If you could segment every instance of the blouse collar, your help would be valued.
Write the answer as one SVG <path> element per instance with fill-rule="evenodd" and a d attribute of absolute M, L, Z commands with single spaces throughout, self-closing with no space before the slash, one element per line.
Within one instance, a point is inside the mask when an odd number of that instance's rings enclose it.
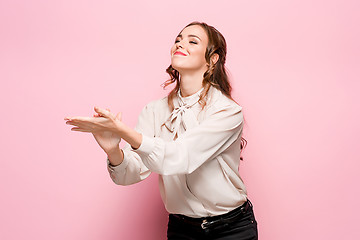
<path fill-rule="evenodd" d="M 174 102 L 174 109 L 167 120 L 164 124 L 169 131 L 173 133 L 173 139 L 176 139 L 180 134 L 188 129 L 198 125 L 197 120 L 193 112 L 189 109 L 198 103 L 203 88 L 197 92 L 189 96 L 185 97 L 181 96 L 180 89 L 177 94 L 177 97 Z"/>

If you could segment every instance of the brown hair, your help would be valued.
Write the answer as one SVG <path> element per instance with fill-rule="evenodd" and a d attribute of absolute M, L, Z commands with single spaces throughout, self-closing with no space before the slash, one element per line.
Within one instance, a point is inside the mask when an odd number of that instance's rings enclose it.
<path fill-rule="evenodd" d="M 204 89 L 200 95 L 199 104 L 204 108 L 206 104 L 206 100 L 205 99 L 211 86 L 215 87 L 219 90 L 226 96 L 232 100 L 231 93 L 232 88 L 230 84 L 225 65 L 226 60 L 227 48 L 226 42 L 224 37 L 218 30 L 211 26 L 203 22 L 194 21 L 187 25 L 183 29 L 189 26 L 198 25 L 202 27 L 205 31 L 208 37 L 208 45 L 206 49 L 205 56 L 206 61 L 209 66 L 207 70 L 203 76 L 203 85 Z M 163 83 L 163 88 L 165 88 L 169 85 L 175 82 L 176 84 L 174 88 L 168 95 L 168 104 L 171 112 L 174 108 L 173 100 L 180 88 L 180 83 L 179 72 L 170 65 L 165 71 L 170 75 L 170 79 Z M 210 60 L 214 53 L 218 54 L 219 58 L 215 64 Z M 241 150 L 246 146 L 247 142 L 242 136 L 241 141 Z M 239 158 L 242 160 L 242 157 Z"/>

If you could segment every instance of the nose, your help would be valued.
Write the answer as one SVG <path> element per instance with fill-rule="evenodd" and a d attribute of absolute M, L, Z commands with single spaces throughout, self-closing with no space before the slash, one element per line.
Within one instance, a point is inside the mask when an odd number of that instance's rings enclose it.
<path fill-rule="evenodd" d="M 181 48 L 183 48 L 181 41 L 178 41 L 176 44 L 176 49 Z"/>

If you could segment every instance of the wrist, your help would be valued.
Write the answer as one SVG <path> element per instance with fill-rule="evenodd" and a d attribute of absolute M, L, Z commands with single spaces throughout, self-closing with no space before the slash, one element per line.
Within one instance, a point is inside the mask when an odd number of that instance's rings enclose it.
<path fill-rule="evenodd" d="M 122 162 L 124 158 L 124 154 L 122 150 L 118 147 L 114 149 L 113 149 L 110 151 L 106 152 L 108 158 L 111 165 L 116 166 L 122 163 Z"/>
<path fill-rule="evenodd" d="M 139 148 L 141 144 L 142 140 L 142 134 L 138 132 L 126 125 L 122 122 L 120 122 L 117 129 L 117 134 L 124 140 L 131 145 L 132 148 L 135 149 Z"/>
<path fill-rule="evenodd" d="M 123 135 L 126 134 L 127 127 L 126 123 L 125 125 L 122 121 L 118 121 L 117 120 L 116 125 L 115 133 L 122 138 Z"/>
<path fill-rule="evenodd" d="M 118 154 L 121 149 L 120 149 L 119 145 L 118 145 L 114 147 L 106 150 L 105 152 L 107 155 L 111 155 Z"/>

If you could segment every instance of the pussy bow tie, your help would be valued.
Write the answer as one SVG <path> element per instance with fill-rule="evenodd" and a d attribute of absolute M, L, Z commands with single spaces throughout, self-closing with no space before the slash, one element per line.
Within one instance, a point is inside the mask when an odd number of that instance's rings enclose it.
<path fill-rule="evenodd" d="M 178 94 L 177 99 L 174 104 L 176 106 L 172 112 L 170 116 L 165 123 L 166 128 L 173 134 L 172 138 L 174 139 L 187 130 L 196 126 L 199 124 L 196 117 L 194 113 L 191 109 L 197 102 L 198 104 L 199 97 L 199 93 L 202 91 L 199 91 L 199 92 L 195 94 L 186 101 Z"/>

